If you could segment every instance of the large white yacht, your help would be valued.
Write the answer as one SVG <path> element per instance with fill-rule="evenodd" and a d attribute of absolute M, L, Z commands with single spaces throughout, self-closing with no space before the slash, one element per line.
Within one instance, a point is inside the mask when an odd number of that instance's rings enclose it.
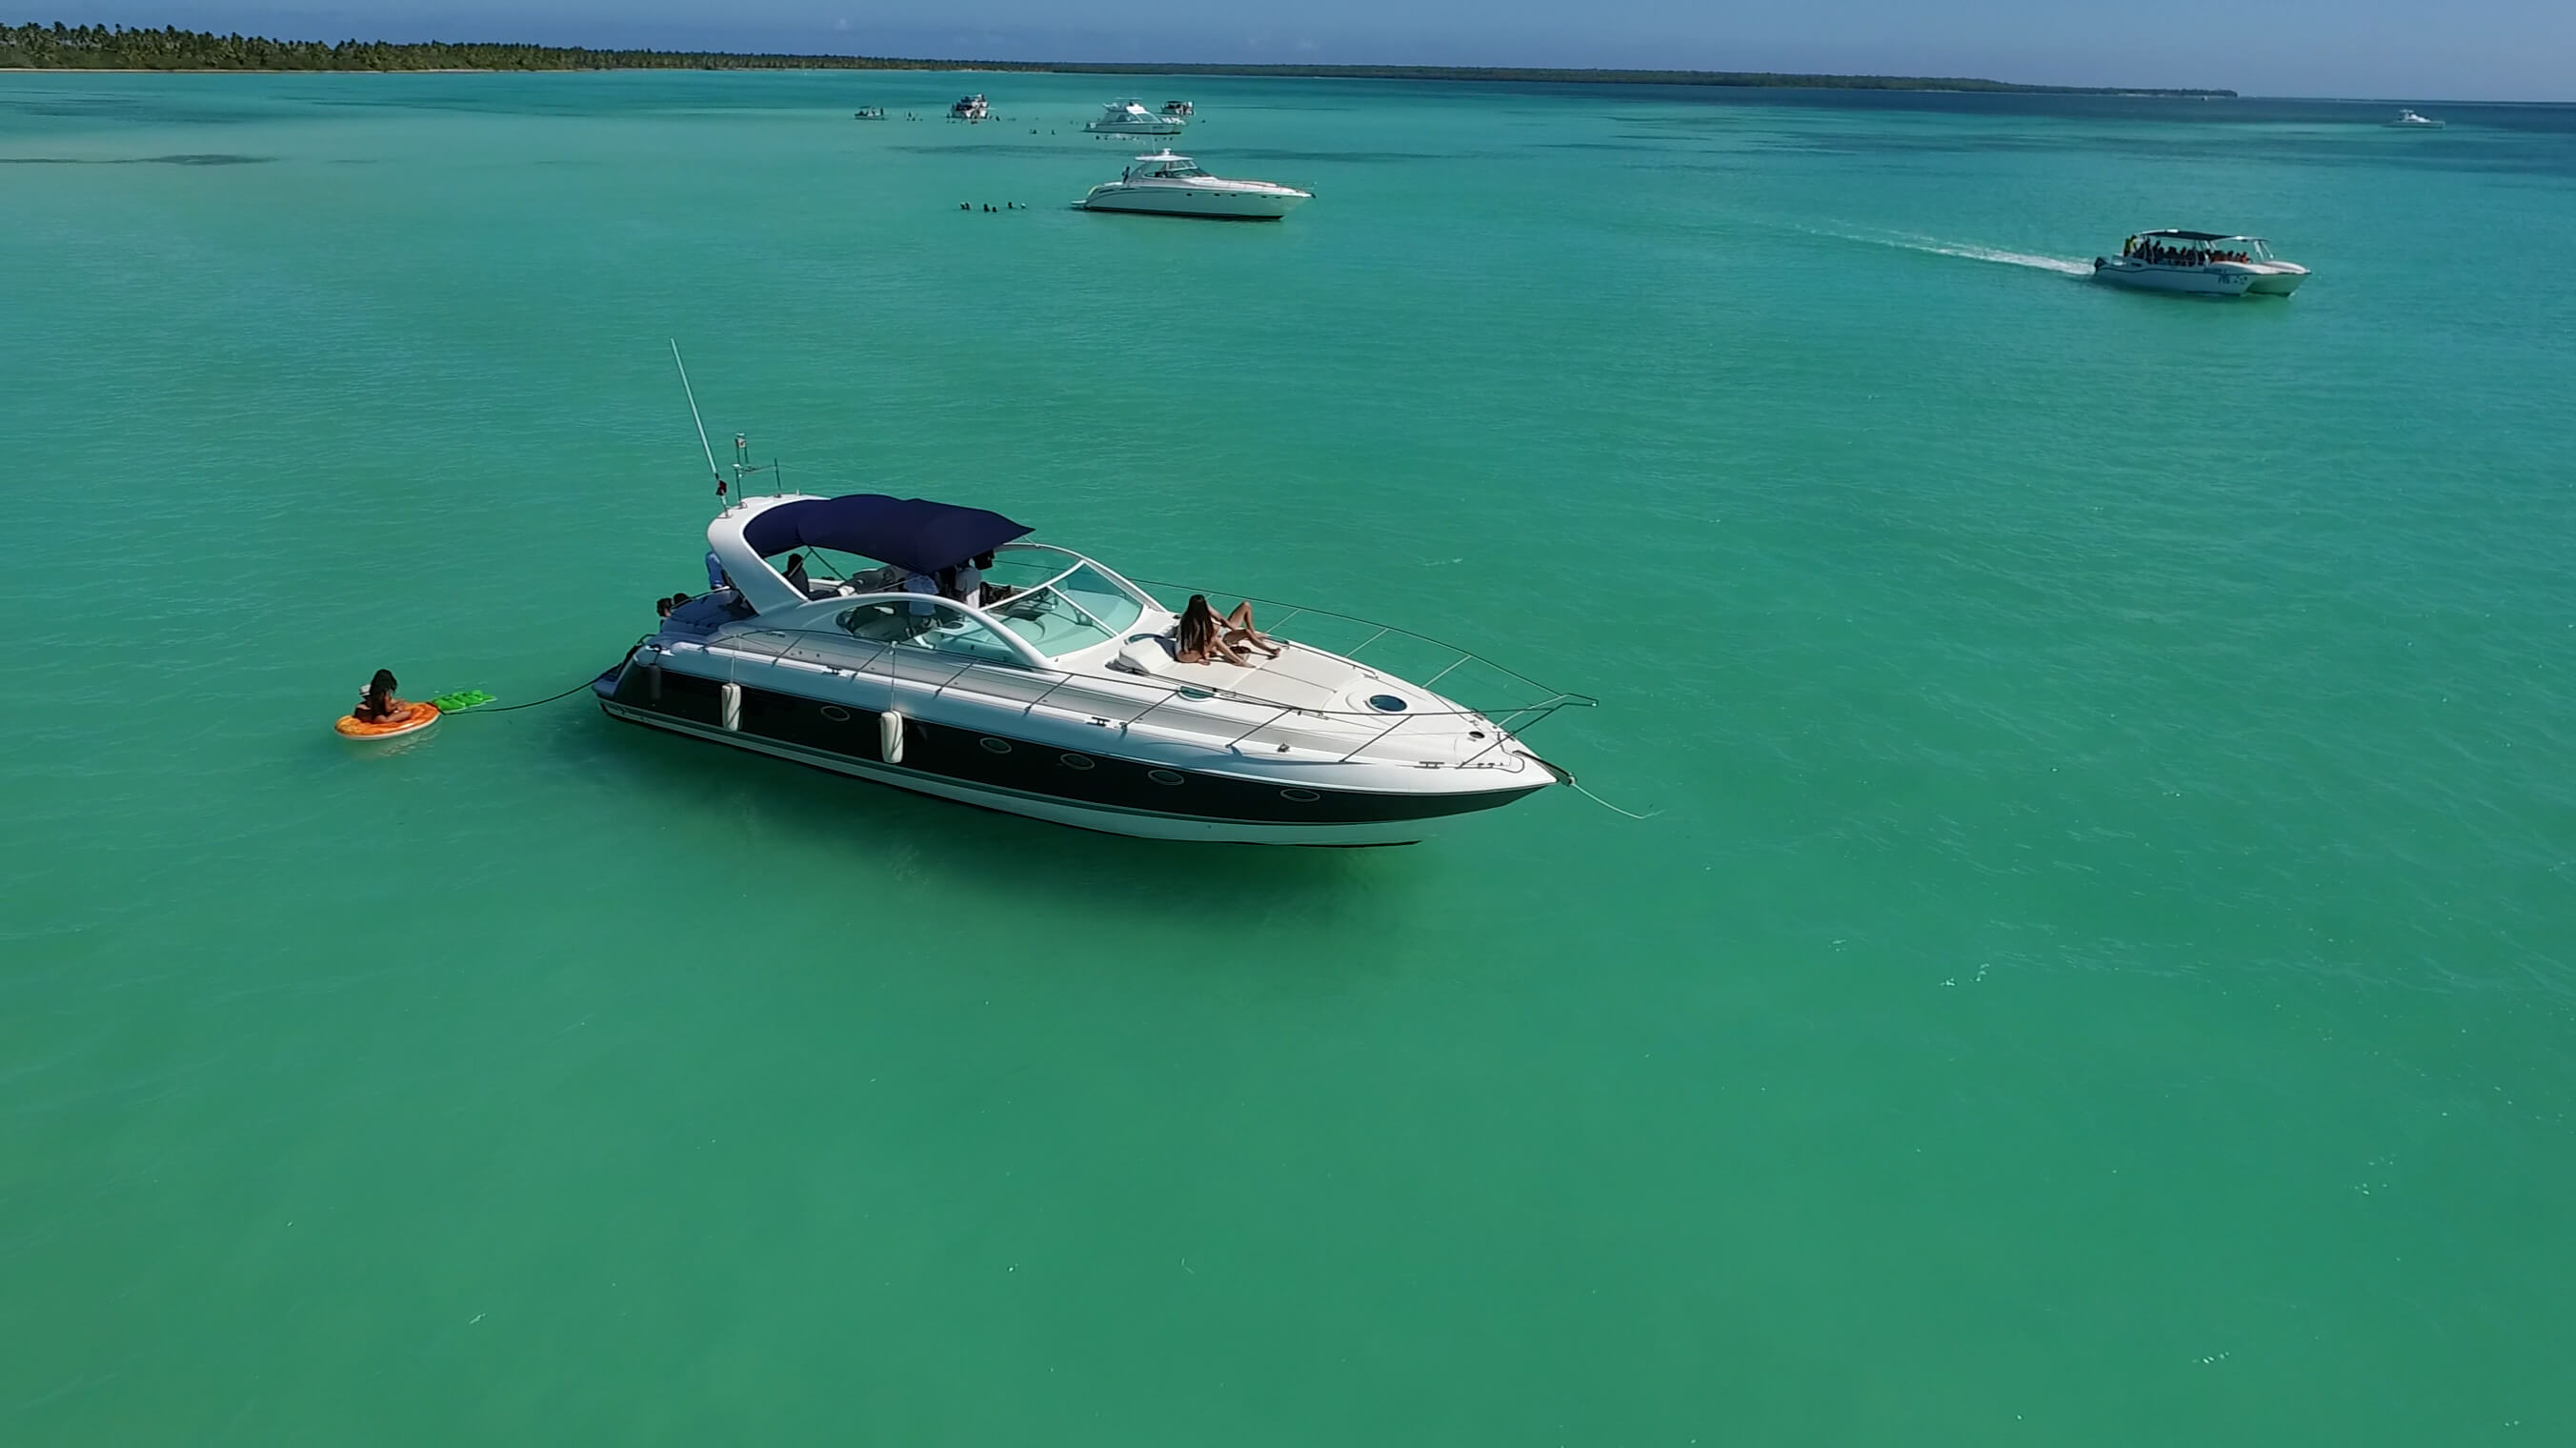
<path fill-rule="evenodd" d="M 1107 103 L 1102 115 L 1087 123 L 1085 130 L 1098 135 L 1137 135 L 1164 136 L 1181 134 L 1186 125 L 1185 117 L 1175 114 L 1158 114 L 1146 108 L 1139 99 L 1130 98 Z"/>
<path fill-rule="evenodd" d="M 983 94 L 978 93 L 964 97 L 953 103 L 949 110 L 950 117 L 974 122 L 989 117 L 989 102 Z"/>
<path fill-rule="evenodd" d="M 1277 220 L 1312 195 L 1308 192 L 1270 181 L 1220 178 L 1205 172 L 1191 158 L 1166 151 L 1137 157 L 1118 180 L 1095 186 L 1080 204 L 1086 209 L 1146 213 L 1229 220 Z"/>
<path fill-rule="evenodd" d="M 1507 804 L 1573 776 L 1537 756 L 1514 733 L 1564 707 L 1591 704 L 1417 635 L 1327 612 L 1266 606 L 1258 622 L 1281 653 L 1248 652 L 1246 664 L 1178 662 L 1172 588 L 1160 594 L 1070 550 L 1025 541 L 1029 529 L 993 511 L 859 493 L 752 497 L 729 506 L 706 529 L 711 592 L 683 603 L 592 685 L 605 711 L 618 718 L 968 804 L 1118 834 L 1192 841 L 1373 846 L 1420 841 L 1450 818 Z M 1419 685 L 1357 656 L 1402 644 L 1419 667 L 1449 661 Z M 939 579 L 958 592 L 956 570 L 990 554 L 972 600 L 903 588 Z M 1445 678 L 1452 690 L 1489 686 L 1512 697 L 1473 708 L 1431 690 Z M 1300 640 L 1333 627 L 1360 641 L 1339 653 Z M 872 570 L 831 563 L 831 553 L 890 565 Z"/>
<path fill-rule="evenodd" d="M 2129 236 L 2118 257 L 2096 257 L 2093 274 L 2096 280 L 2142 289 L 2226 297 L 2292 294 L 2310 276 L 2306 267 L 2276 258 L 2263 238 L 2180 230 L 2155 230 Z"/>

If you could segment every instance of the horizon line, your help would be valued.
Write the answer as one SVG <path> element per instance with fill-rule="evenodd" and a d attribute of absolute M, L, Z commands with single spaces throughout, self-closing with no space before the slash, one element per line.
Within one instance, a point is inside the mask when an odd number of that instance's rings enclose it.
<path fill-rule="evenodd" d="M 29 21 L 0 25 L 0 51 L 17 51 L 26 43 L 79 38 L 61 50 L 102 57 L 111 52 L 144 71 L 290 71 L 312 67 L 202 63 L 205 50 L 228 45 L 338 54 L 370 47 L 385 51 L 494 51 L 565 60 L 599 58 L 608 64 L 529 67 L 440 67 L 447 69 L 863 69 L 1011 73 L 1224 75 L 1302 79 L 1375 79 L 1697 86 L 1743 89 L 1818 89 L 2067 94 L 2235 99 L 2239 93 L 2227 88 L 2137 85 L 2088 86 L 1959 76 L 1646 67 L 1461 65 L 1404 63 L 1015 60 L 877 56 L 854 53 L 667 49 L 657 46 L 563 46 L 521 41 L 298 40 L 181 28 Z M 133 36 L 197 42 L 186 54 L 171 46 L 164 56 L 136 55 L 114 42 Z M 733 67 L 618 63 L 620 57 L 666 61 L 737 61 Z M 73 63 L 0 68 L 33 71 L 127 68 Z M 332 69 L 371 70 L 388 68 L 359 65 Z"/>
<path fill-rule="evenodd" d="M 211 63 L 171 52 L 166 58 L 119 54 L 122 64 L 49 63 L 30 53 L 27 64 L 0 64 L 0 73 L 110 72 L 163 73 L 387 73 L 773 69 L 1133 75 L 1204 75 L 1286 79 L 1409 80 L 1455 83 L 1694 86 L 1716 89 L 1850 90 L 1888 93 L 2043 94 L 2149 98 L 2302 101 L 2351 104 L 2419 104 L 2548 107 L 2576 106 L 2569 100 L 2437 96 L 2244 93 L 2231 88 L 2160 85 L 2086 85 L 1876 72 L 1819 72 L 1601 66 L 1452 65 L 1431 63 L 1021 59 L 877 56 L 854 52 L 675 49 L 658 46 L 549 45 L 523 41 L 422 41 L 289 39 L 185 28 L 32 21 L 0 24 L 0 54 L 21 49 L 21 42 L 78 37 L 112 40 L 145 36 L 326 54 L 367 47 L 388 51 L 487 51 L 556 58 L 555 64 L 402 66 Z M 103 51 L 126 48 L 77 44 L 65 48 L 107 59 Z"/>

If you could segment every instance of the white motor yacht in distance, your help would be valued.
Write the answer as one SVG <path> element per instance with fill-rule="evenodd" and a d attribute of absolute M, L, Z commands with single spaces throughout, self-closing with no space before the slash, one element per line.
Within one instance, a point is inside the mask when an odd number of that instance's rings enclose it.
<path fill-rule="evenodd" d="M 1107 103 L 1102 114 L 1086 124 L 1086 131 L 1099 135 L 1132 135 L 1165 136 L 1181 134 L 1187 121 L 1177 114 L 1158 114 L 1145 108 L 1139 99 L 1130 98 Z"/>
<path fill-rule="evenodd" d="M 1270 181 L 1221 178 L 1205 172 L 1191 158 L 1166 151 L 1137 157 L 1118 180 L 1095 186 L 1080 204 L 1084 209 L 1169 215 L 1222 220 L 1279 220 L 1313 194 Z"/>
<path fill-rule="evenodd" d="M 971 122 L 983 120 L 989 116 L 989 102 L 983 94 L 978 93 L 961 98 L 950 107 L 949 114 L 952 119 L 963 119 Z"/>
<path fill-rule="evenodd" d="M 613 717 L 960 802 L 1110 833 L 1175 840 L 1340 846 L 1415 843 L 1454 817 L 1505 805 L 1573 777 L 1532 752 L 1513 732 L 1590 698 L 1554 692 L 1460 650 L 1337 614 L 1266 606 L 1259 621 L 1283 652 L 1244 663 L 1181 664 L 1169 644 L 1176 617 L 1164 598 L 1069 550 L 1023 541 L 1030 530 L 996 512 L 861 493 L 743 498 L 708 525 L 709 567 L 725 584 L 680 606 L 592 686 Z M 1384 642 L 1440 649 L 1408 658 L 1450 660 L 1421 685 L 1354 657 Z M 988 552 L 994 557 L 971 601 L 901 589 L 900 578 L 935 578 Z M 1482 674 L 1519 697 L 1478 710 L 1428 687 Z M 893 565 L 826 578 L 801 562 L 829 565 L 824 549 Z M 1339 653 L 1300 640 L 1343 625 L 1359 643 Z"/>
<path fill-rule="evenodd" d="M 2410 109 L 2401 109 L 2396 119 L 2384 123 L 2385 128 L 2407 130 L 2443 129 L 2446 125 L 2443 121 L 2424 116 Z"/>
<path fill-rule="evenodd" d="M 2095 280 L 2136 288 L 2213 296 L 2290 295 L 2310 276 L 2306 267 L 2276 258 L 2263 238 L 2180 230 L 2155 230 L 2130 236 L 2116 258 L 2097 257 L 2093 262 Z"/>

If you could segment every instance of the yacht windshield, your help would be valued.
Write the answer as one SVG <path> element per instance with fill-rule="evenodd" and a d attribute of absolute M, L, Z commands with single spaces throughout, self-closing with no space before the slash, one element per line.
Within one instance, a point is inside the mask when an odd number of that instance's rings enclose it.
<path fill-rule="evenodd" d="M 1044 656 L 1057 657 L 1119 638 L 1142 617 L 1142 605 L 1088 563 L 1043 551 L 1008 549 L 987 576 L 986 612 Z M 996 602 L 991 595 L 998 586 L 1012 590 Z M 1043 569 L 1050 560 L 1059 566 Z"/>

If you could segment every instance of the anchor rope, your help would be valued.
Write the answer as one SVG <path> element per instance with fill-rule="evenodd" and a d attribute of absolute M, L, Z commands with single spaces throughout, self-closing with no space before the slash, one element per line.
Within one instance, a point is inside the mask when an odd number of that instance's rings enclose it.
<path fill-rule="evenodd" d="M 1577 782 L 1568 779 L 1567 784 L 1578 793 L 1607 809 L 1632 820 L 1643 821 L 1658 816 L 1664 812 L 1660 808 L 1644 814 L 1633 812 L 1602 799 Z"/>
<path fill-rule="evenodd" d="M 448 717 L 463 717 L 482 714 L 492 714 L 536 707 L 558 701 L 589 687 L 593 680 L 585 679 L 570 688 L 544 699 L 520 704 L 499 706 L 477 705 L 467 708 L 448 712 Z"/>

